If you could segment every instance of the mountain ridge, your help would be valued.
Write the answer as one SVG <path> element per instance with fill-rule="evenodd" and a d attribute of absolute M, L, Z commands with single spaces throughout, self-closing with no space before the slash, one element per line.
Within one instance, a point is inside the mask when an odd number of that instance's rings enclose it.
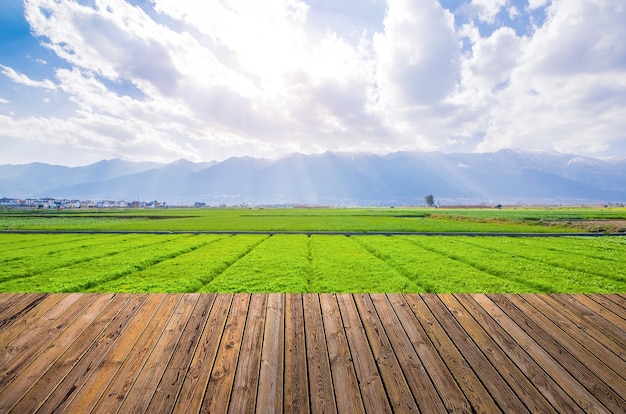
<path fill-rule="evenodd" d="M 178 160 L 171 163 L 134 162 L 117 159 L 102 161 L 82 167 L 67 167 L 42 163 L 15 165 L 0 165 L 0 197 L 29 198 L 45 197 L 100 200 L 163 200 L 170 204 L 191 204 L 196 201 L 214 204 L 310 204 L 357 205 L 423 204 L 425 194 L 433 194 L 436 200 L 449 204 L 502 203 L 559 203 L 622 202 L 626 200 L 626 159 L 602 159 L 555 152 L 538 152 L 506 149 L 488 153 L 396 152 L 382 155 L 360 152 L 328 152 L 311 155 L 292 153 L 273 160 L 248 157 L 232 157 L 220 162 L 195 163 L 187 160 Z"/>

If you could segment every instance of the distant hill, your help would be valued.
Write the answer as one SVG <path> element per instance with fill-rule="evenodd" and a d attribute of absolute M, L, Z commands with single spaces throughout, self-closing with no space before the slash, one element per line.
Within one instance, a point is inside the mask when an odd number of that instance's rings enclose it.
<path fill-rule="evenodd" d="M 157 200 L 172 204 L 190 203 L 201 201 L 210 204 L 280 204 L 385 205 L 423 204 L 425 194 L 432 194 L 438 202 L 449 204 L 480 203 L 605 203 L 626 201 L 626 159 L 605 160 L 552 152 L 533 152 L 502 150 L 494 153 L 451 154 L 436 152 L 400 152 L 384 155 L 361 153 L 328 153 L 311 155 L 295 154 L 272 160 L 243 157 L 230 158 L 222 162 L 197 163 L 181 160 L 169 164 L 139 163 L 120 160 L 102 161 L 88 166 L 72 168 L 38 163 L 23 165 L 0 165 L 0 197 L 30 198 L 43 197 L 101 200 Z"/>

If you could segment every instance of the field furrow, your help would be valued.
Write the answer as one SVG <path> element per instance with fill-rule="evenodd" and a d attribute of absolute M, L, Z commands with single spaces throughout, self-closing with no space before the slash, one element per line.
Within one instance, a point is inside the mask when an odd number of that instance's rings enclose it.
<path fill-rule="evenodd" d="M 42 292 L 64 292 L 83 291 L 96 285 L 131 273 L 157 263 L 175 252 L 180 252 L 202 244 L 201 239 L 193 235 L 179 235 L 154 238 L 154 244 L 146 245 L 142 240 L 140 245 L 133 245 L 129 243 L 122 244 L 120 250 L 106 256 L 84 262 L 75 263 L 65 266 L 56 268 L 29 276 L 15 278 L 2 282 L 3 291 L 24 291 L 27 285 L 29 291 Z"/>
<path fill-rule="evenodd" d="M 433 293 L 456 292 L 509 292 L 528 288 L 524 284 L 486 272 L 457 259 L 424 248 L 410 241 L 415 240 L 432 241 L 432 239 L 418 236 L 397 237 L 370 236 L 366 237 L 353 237 L 356 241 L 407 277 L 414 281 L 416 285 L 422 287 L 424 292 Z"/>
<path fill-rule="evenodd" d="M 464 262 L 486 272 L 526 286 L 526 290 L 522 290 L 517 292 L 539 292 L 548 293 L 565 292 L 576 293 L 580 292 L 593 293 L 602 293 L 616 290 L 623 291 L 626 287 L 625 285 L 602 278 L 598 278 L 583 272 L 572 271 L 548 265 L 538 261 L 532 260 L 509 253 L 503 253 L 471 244 L 476 242 L 475 238 L 467 237 L 450 238 L 440 237 L 439 238 L 413 239 L 411 241 L 425 248 Z M 495 244 L 501 238 L 493 238 L 489 240 Z"/>
<path fill-rule="evenodd" d="M 89 291 L 100 292 L 196 292 L 220 274 L 259 243 L 267 237 L 263 235 L 251 235 L 231 236 L 203 235 L 202 238 L 208 243 L 194 250 L 186 252 L 139 271 L 93 287 Z"/>
<path fill-rule="evenodd" d="M 52 249 L 39 250 L 35 253 L 26 255 L 22 258 L 4 263 L 0 271 L 0 283 L 14 279 L 34 276 L 57 269 L 89 262 L 118 254 L 132 248 L 145 247 L 161 243 L 176 236 L 167 236 L 170 238 L 159 238 L 143 235 L 104 235 L 104 238 L 90 236 L 80 241 L 80 245 L 67 248 L 56 249 L 52 246 L 46 246 Z M 62 237 L 56 246 L 64 246 Z"/>
<path fill-rule="evenodd" d="M 522 244 L 515 240 L 503 237 L 498 239 L 496 244 L 491 240 L 487 240 L 483 238 L 478 238 L 468 239 L 467 242 L 476 246 L 498 252 L 504 255 L 509 255 L 539 262 L 543 264 L 568 271 L 573 275 L 580 273 L 586 274 L 591 278 L 596 277 L 606 278 L 608 284 L 611 281 L 622 283 L 626 282 L 626 261 L 622 260 L 618 261 L 594 258 L 571 251 L 556 251 L 538 246 L 533 244 L 533 240 L 529 240 Z"/>
<path fill-rule="evenodd" d="M 307 281 L 310 271 L 308 261 L 308 247 L 306 235 L 275 235 L 266 239 L 252 249 L 201 289 L 205 292 L 219 291 L 236 292 L 307 292 Z"/>
<path fill-rule="evenodd" d="M 353 237 L 317 235 L 312 235 L 311 240 L 313 275 L 310 285 L 311 292 L 346 292 L 350 293 L 367 292 L 418 292 L 423 290 L 416 283 L 382 260 L 372 254 L 356 242 Z"/>

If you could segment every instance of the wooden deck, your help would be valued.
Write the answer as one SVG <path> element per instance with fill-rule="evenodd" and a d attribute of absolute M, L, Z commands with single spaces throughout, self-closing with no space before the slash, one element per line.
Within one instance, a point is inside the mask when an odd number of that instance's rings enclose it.
<path fill-rule="evenodd" d="M 490 412 L 626 412 L 626 295 L 537 295 L 263 294 L 1 294 L 0 299 L 0 412 L 26 413 L 98 413 L 296 412 Z"/>

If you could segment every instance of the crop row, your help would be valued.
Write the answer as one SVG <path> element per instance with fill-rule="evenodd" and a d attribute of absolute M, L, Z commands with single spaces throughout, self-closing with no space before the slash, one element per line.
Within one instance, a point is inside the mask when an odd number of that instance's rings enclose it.
<path fill-rule="evenodd" d="M 0 238 L 0 292 L 59 292 L 82 291 L 105 292 L 470 292 L 626 292 L 626 238 L 538 238 L 403 236 L 259 235 L 72 235 L 24 235 L 2 234 Z"/>

